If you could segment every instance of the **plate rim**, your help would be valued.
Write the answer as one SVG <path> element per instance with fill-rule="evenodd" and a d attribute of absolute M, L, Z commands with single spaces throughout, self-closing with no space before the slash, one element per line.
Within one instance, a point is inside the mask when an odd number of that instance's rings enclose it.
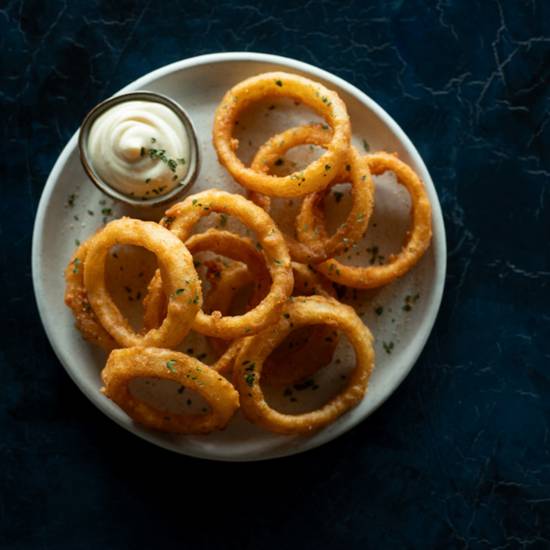
<path fill-rule="evenodd" d="M 43 247 L 42 231 L 45 221 L 47 208 L 57 180 L 69 156 L 76 148 L 79 128 L 75 131 L 57 158 L 43 188 L 36 212 L 33 229 L 31 253 L 31 269 L 34 295 L 41 322 L 49 342 L 57 358 L 71 379 L 85 396 L 105 415 L 127 431 L 146 441 L 164 449 L 195 458 L 227 462 L 247 462 L 269 460 L 299 454 L 321 446 L 343 435 L 373 414 L 397 389 L 415 365 L 426 344 L 435 324 L 442 300 L 445 285 L 447 260 L 446 232 L 438 194 L 430 174 L 421 156 L 408 136 L 388 113 L 364 92 L 342 78 L 314 65 L 284 56 L 255 52 L 235 51 L 213 53 L 190 57 L 163 66 L 143 75 L 116 92 L 114 96 L 133 90 L 137 90 L 151 82 L 175 72 L 197 66 L 230 62 L 259 62 L 276 64 L 310 74 L 334 83 L 374 112 L 390 129 L 404 146 L 416 165 L 420 167 L 432 204 L 432 219 L 434 227 L 432 242 L 434 248 L 435 280 L 432 292 L 432 297 L 425 314 L 420 321 L 421 337 L 414 341 L 416 346 L 410 353 L 407 367 L 403 369 L 391 388 L 365 415 L 351 419 L 335 434 L 331 431 L 317 438 L 302 441 L 300 445 L 292 446 L 282 451 L 269 452 L 269 456 L 242 457 L 214 456 L 180 448 L 171 442 L 160 440 L 147 430 L 125 424 L 115 416 L 103 400 L 100 392 L 92 392 L 83 384 L 63 358 L 63 354 L 46 321 L 46 305 L 40 278 L 41 271 L 39 254 Z"/>

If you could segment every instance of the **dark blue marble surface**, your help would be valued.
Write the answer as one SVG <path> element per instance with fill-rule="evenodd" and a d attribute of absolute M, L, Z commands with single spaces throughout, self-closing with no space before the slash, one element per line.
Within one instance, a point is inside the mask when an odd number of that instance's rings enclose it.
<path fill-rule="evenodd" d="M 0 3 L 1 140 L 0 281 L 3 290 L 0 404 L 0 548 L 148 548 L 158 544 L 170 548 L 514 548 L 550 548 L 550 5 L 543 1 L 479 1 L 305 2 L 301 8 L 290 2 L 111 2 L 4 1 Z M 429 168 L 441 198 L 448 234 L 448 279 L 442 308 L 434 331 L 416 367 L 391 399 L 361 426 L 325 447 L 297 457 L 257 464 L 221 464 L 189 459 L 155 448 L 118 428 L 81 395 L 53 355 L 38 318 L 31 285 L 30 258 L 31 230 L 40 193 L 56 157 L 89 108 L 135 78 L 162 65 L 197 54 L 230 50 L 247 50 L 282 54 L 318 65 L 356 84 L 389 111 L 414 141 Z"/>

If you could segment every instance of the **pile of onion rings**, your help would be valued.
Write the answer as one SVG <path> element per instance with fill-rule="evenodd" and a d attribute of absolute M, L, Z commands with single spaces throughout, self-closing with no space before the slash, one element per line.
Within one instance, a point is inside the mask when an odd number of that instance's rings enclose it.
<path fill-rule="evenodd" d="M 308 434 L 327 426 L 363 400 L 374 365 L 373 336 L 353 308 L 337 301 L 333 283 L 359 289 L 381 287 L 406 274 L 423 257 L 431 242 L 431 207 L 424 185 L 412 168 L 392 154 L 380 151 L 361 155 L 351 144 L 351 125 L 346 106 L 337 93 L 300 75 L 272 71 L 247 79 L 226 92 L 214 115 L 213 144 L 221 163 L 248 197 L 210 188 L 168 208 L 159 223 L 127 218 L 114 219 L 77 248 L 65 269 L 66 286 L 65 301 L 73 313 L 81 335 L 110 354 L 102 373 L 103 393 L 135 421 L 152 429 L 183 434 L 204 434 L 226 428 L 239 407 L 246 419 L 270 431 L 286 434 Z M 379 265 L 346 266 L 336 258 L 365 237 L 375 205 L 375 182 L 373 177 L 390 170 L 411 197 L 411 222 L 401 250 Z M 240 114 L 252 104 L 264 98 L 290 98 L 312 108 L 326 123 L 295 127 L 273 136 L 259 148 L 249 167 L 237 157 L 238 141 L 233 135 Z M 293 414 L 279 412 L 267 403 L 262 385 L 279 389 L 302 383 L 322 369 L 330 369 L 341 336 L 345 336 L 355 350 L 356 361 L 344 387 L 325 404 L 310 412 Z M 117 306 L 107 284 L 118 276 L 106 270 L 106 259 L 119 244 L 143 247 L 156 255 L 157 263 L 139 299 L 143 307 L 143 329 L 135 329 Z M 207 404 L 202 413 L 166 410 L 162 405 L 149 403 L 132 392 L 133 382 L 148 378 L 198 394 Z M 329 236 L 322 202 L 335 184 L 351 183 L 351 208 L 345 221 Z M 300 145 L 317 146 L 325 151 L 305 168 L 283 176 L 271 173 L 288 151 Z M 282 232 L 270 214 L 272 198 L 302 198 L 293 234 Z M 209 365 L 182 343 L 191 334 L 202 335 L 217 358 Z M 197 224 L 211 213 L 221 217 L 222 225 L 194 234 Z M 228 215 L 245 225 L 246 235 L 226 229 Z"/>

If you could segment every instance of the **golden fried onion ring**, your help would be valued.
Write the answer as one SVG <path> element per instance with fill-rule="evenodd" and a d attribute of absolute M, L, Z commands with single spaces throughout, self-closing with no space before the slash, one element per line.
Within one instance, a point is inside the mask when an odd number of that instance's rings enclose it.
<path fill-rule="evenodd" d="M 343 167 L 351 136 L 351 125 L 345 104 L 335 92 L 318 83 L 298 75 L 281 72 L 271 72 L 249 78 L 239 83 L 226 93 L 215 113 L 213 132 L 213 142 L 220 162 L 242 186 L 248 189 L 273 196 L 286 197 L 297 197 L 323 189 Z M 235 153 L 238 147 L 238 141 L 232 135 L 235 124 L 240 114 L 251 104 L 266 97 L 289 97 L 302 101 L 321 115 L 332 128 L 333 134 L 324 154 L 302 171 L 282 177 L 259 173 L 243 164 Z"/>
<path fill-rule="evenodd" d="M 213 189 L 188 197 L 184 201 L 173 206 L 167 211 L 161 223 L 183 241 L 187 240 L 195 224 L 203 217 L 213 212 L 223 213 L 235 216 L 257 235 L 258 243 L 255 247 L 262 251 L 271 279 L 271 286 L 265 298 L 255 307 L 242 315 L 232 316 L 207 315 L 203 311 L 199 311 L 193 324 L 193 329 L 202 334 L 228 339 L 232 339 L 256 333 L 277 320 L 283 307 L 293 288 L 293 279 L 290 259 L 283 235 L 269 215 L 262 209 L 241 196 Z M 230 255 L 228 250 L 224 250 L 221 254 Z"/>
<path fill-rule="evenodd" d="M 144 426 L 167 432 L 190 434 L 204 434 L 224 428 L 239 407 L 239 397 L 232 385 L 215 371 L 197 360 L 184 354 L 166 349 L 147 347 L 132 347 L 112 351 L 100 376 L 105 386 L 101 391 L 113 401 L 133 419 Z M 174 381 L 196 392 L 210 404 L 211 410 L 205 414 L 179 414 L 158 410 L 133 396 L 129 389 L 129 384 L 132 379 L 149 377 Z"/>
<path fill-rule="evenodd" d="M 411 227 L 406 236 L 401 251 L 390 256 L 386 264 L 363 267 L 347 266 L 334 259 L 328 260 L 315 266 L 318 271 L 334 282 L 358 289 L 376 288 L 387 284 L 408 272 L 422 257 L 430 245 L 432 233 L 431 205 L 425 188 L 420 178 L 409 166 L 394 155 L 383 152 L 377 152 L 366 156 L 371 171 L 375 176 L 388 171 L 393 171 L 397 177 L 397 181 L 407 189 L 411 198 Z M 310 208 L 314 201 L 303 202 L 302 209 Z M 319 232 L 323 233 L 323 225 L 319 224 Z"/>
<path fill-rule="evenodd" d="M 246 265 L 240 262 L 235 262 L 219 271 L 218 276 L 212 283 L 212 286 L 205 299 L 204 306 L 205 311 L 217 309 L 224 315 L 228 315 L 233 301 L 237 292 L 242 288 L 254 282 L 251 272 Z M 232 347 L 234 343 L 239 342 L 239 346 L 235 346 L 237 350 L 240 349 L 241 339 L 232 340 L 231 343 L 220 338 L 211 337 L 207 337 L 209 343 L 213 350 L 219 354 L 220 358 L 224 358 L 228 350 Z M 226 358 L 231 360 L 230 364 L 228 360 L 224 361 L 223 368 L 220 372 L 227 372 L 232 366 L 233 356 Z M 251 302 L 255 301 L 253 296 Z M 260 302 L 262 297 L 256 303 Z"/>
<path fill-rule="evenodd" d="M 94 312 L 89 302 L 87 293 L 84 283 L 84 267 L 91 241 L 94 237 L 92 236 L 79 246 L 71 258 L 65 270 L 66 289 L 65 290 L 65 303 L 72 311 L 75 318 L 77 328 L 86 340 L 97 345 L 108 352 L 120 346 L 103 327 Z"/>
<path fill-rule="evenodd" d="M 263 256 L 248 238 L 232 233 L 215 229 L 210 229 L 205 232 L 191 236 L 185 244 L 191 254 L 208 251 L 227 256 L 239 262 L 234 264 L 232 273 L 233 277 L 241 277 L 238 288 L 247 283 L 254 281 L 254 291 L 251 303 L 258 304 L 269 288 L 270 280 Z M 158 270 L 149 284 L 147 293 L 143 302 L 144 310 L 144 324 L 146 328 L 158 327 L 166 314 L 166 298 L 163 290 L 162 279 Z M 219 318 L 228 313 L 229 306 L 233 295 L 225 293 L 225 286 L 220 283 L 225 269 L 220 272 L 220 279 L 212 278 L 213 284 L 204 301 L 206 310 L 215 305 L 215 310 L 209 315 L 215 318 Z M 221 344 L 211 337 L 210 344 L 219 355 L 218 360 L 210 367 L 219 372 L 224 373 L 229 371 L 240 346 L 239 340 L 234 339 L 229 346 Z M 218 304 L 219 299 L 223 300 L 223 304 Z"/>
<path fill-rule="evenodd" d="M 202 233 L 193 235 L 184 242 L 191 255 L 201 252 L 208 251 L 223 255 L 243 263 L 249 267 L 251 277 L 257 281 L 255 285 L 255 297 L 264 296 L 269 287 L 270 279 L 263 256 L 250 239 L 227 231 L 215 229 L 210 229 Z M 148 291 L 143 301 L 144 311 L 144 323 L 147 328 L 158 327 L 166 314 L 166 297 L 163 291 L 161 273 L 157 270 L 148 286 Z M 219 310 L 217 314 L 213 312 L 208 316 L 216 318 L 221 317 Z M 213 304 L 211 298 L 208 304 Z"/>
<path fill-rule="evenodd" d="M 282 387 L 298 383 L 310 377 L 323 367 L 331 363 L 338 341 L 338 333 L 331 327 L 326 325 L 304 327 L 292 332 L 290 337 L 280 344 L 265 361 L 262 373 L 262 381 L 271 386 Z M 336 296 L 331 283 L 304 264 L 293 262 L 292 264 L 295 282 L 293 296 L 304 296 L 317 295 L 329 298 Z"/>
<path fill-rule="evenodd" d="M 154 222 L 146 222 L 125 217 L 111 222 L 91 240 L 84 266 L 84 282 L 90 304 L 102 325 L 113 338 L 123 347 L 140 346 L 152 346 L 173 347 L 178 345 L 185 336 L 202 304 L 201 284 L 194 267 L 192 257 L 183 243 L 172 233 Z M 137 334 L 128 323 L 110 296 L 105 284 L 105 262 L 107 253 L 111 247 L 120 244 L 129 244 L 143 247 L 156 254 L 169 300 L 167 308 L 167 315 L 159 328 L 153 328 L 143 335 Z"/>
<path fill-rule="evenodd" d="M 304 202 L 308 202 L 308 207 L 302 207 L 296 223 L 297 240 L 285 233 L 285 237 L 292 259 L 304 263 L 317 263 L 334 256 L 361 239 L 367 228 L 374 202 L 374 186 L 367 160 L 359 155 L 355 147 L 350 147 L 346 156 L 347 162 L 332 182 L 323 190 L 304 198 Z M 329 130 L 320 125 L 313 124 L 290 129 L 273 137 L 258 150 L 251 166 L 254 170 L 269 170 L 288 150 L 299 145 L 308 144 L 326 147 L 332 135 Z M 347 182 L 351 182 L 353 205 L 345 223 L 341 224 L 334 235 L 328 237 L 325 232 L 319 234 L 317 230 L 322 221 L 322 214 L 317 207 L 333 184 Z M 247 196 L 269 213 L 271 200 L 263 195 L 252 192 Z"/>
<path fill-rule="evenodd" d="M 246 338 L 235 363 L 233 375 L 233 381 L 239 393 L 242 411 L 249 420 L 271 431 L 285 434 L 302 433 L 310 433 L 325 426 L 359 403 L 365 394 L 370 376 L 374 366 L 373 336 L 352 308 L 333 300 L 317 296 L 311 297 L 297 298 L 289 302 L 284 311 L 290 318 L 283 317 L 278 323 L 251 337 Z M 296 328 L 308 325 L 322 323 L 331 325 L 340 330 L 346 335 L 355 350 L 356 358 L 356 365 L 349 377 L 345 388 L 320 409 L 302 414 L 294 415 L 277 412 L 266 403 L 261 387 L 261 378 L 264 361 L 275 347 L 280 343 L 291 330 L 289 318 Z"/>

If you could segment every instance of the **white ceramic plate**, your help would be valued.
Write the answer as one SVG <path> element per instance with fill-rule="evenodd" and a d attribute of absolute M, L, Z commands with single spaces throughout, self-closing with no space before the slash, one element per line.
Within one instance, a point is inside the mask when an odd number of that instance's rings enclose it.
<path fill-rule="evenodd" d="M 424 346 L 434 323 L 442 296 L 446 264 L 445 232 L 438 198 L 428 171 L 412 143 L 391 117 L 369 97 L 342 79 L 308 64 L 277 56 L 247 53 L 224 53 L 195 57 L 163 67 L 135 81 L 121 91 L 150 90 L 160 92 L 180 102 L 191 116 L 198 131 L 203 163 L 201 172 L 193 192 L 215 186 L 235 192 L 242 192 L 217 162 L 211 142 L 211 132 L 214 109 L 227 89 L 242 79 L 262 72 L 281 69 L 306 75 L 337 91 L 346 103 L 351 117 L 356 145 L 361 148 L 365 139 L 371 148 L 396 152 L 417 171 L 425 183 L 433 206 L 433 242 L 429 251 L 415 269 L 402 279 L 377 292 L 358 293 L 355 304 L 376 338 L 376 367 L 366 396 L 361 404 L 327 428 L 309 437 L 279 436 L 265 432 L 249 424 L 239 414 L 224 432 L 197 437 L 167 435 L 142 428 L 100 393 L 100 372 L 106 357 L 85 342 L 74 327 L 73 317 L 63 302 L 64 287 L 63 270 L 75 247 L 75 240 L 83 240 L 102 224 L 102 208 L 113 208 L 107 218 L 120 215 L 123 210 L 106 199 L 87 179 L 79 163 L 76 132 L 60 155 L 48 179 L 41 198 L 34 226 L 32 257 L 33 282 L 41 319 L 54 351 L 75 383 L 96 406 L 121 426 L 152 443 L 183 454 L 210 459 L 237 461 L 257 460 L 285 456 L 311 449 L 327 442 L 350 429 L 374 411 L 397 387 L 411 369 Z M 379 228 L 368 230 L 370 243 L 363 243 L 359 256 L 353 261 L 370 261 L 375 240 L 381 252 L 398 248 L 407 223 L 408 197 L 389 175 L 378 179 L 374 224 Z M 259 106 L 243 147 L 245 157 L 276 131 L 315 118 L 302 108 L 282 102 L 270 109 L 270 104 Z M 324 396 L 323 390 L 314 393 L 309 389 L 294 392 L 304 406 L 311 406 Z M 352 357 L 344 347 L 338 351 L 339 363 L 329 369 L 332 375 L 351 366 Z M 328 200 L 329 218 L 337 217 L 347 201 Z M 403 309 L 406 296 L 419 296 L 410 312 Z M 385 308 L 381 315 L 374 313 L 378 306 Z M 73 206 L 68 205 L 69 197 L 74 194 Z"/>

